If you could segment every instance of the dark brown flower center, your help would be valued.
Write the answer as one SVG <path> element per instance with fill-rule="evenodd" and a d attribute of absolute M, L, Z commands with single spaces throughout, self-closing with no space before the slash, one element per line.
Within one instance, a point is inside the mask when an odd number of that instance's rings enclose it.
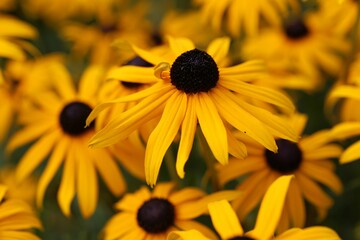
<path fill-rule="evenodd" d="M 144 203 L 139 209 L 137 213 L 137 221 L 139 226 L 149 233 L 158 233 L 165 232 L 168 228 L 174 224 L 175 218 L 175 208 L 168 200 L 159 198 L 152 198 Z"/>
<path fill-rule="evenodd" d="M 265 155 L 267 162 L 268 166 L 272 168 L 274 170 L 279 172 L 283 174 L 286 174 L 291 173 L 298 169 L 302 161 L 302 152 L 300 148 L 298 147 L 297 143 L 291 142 L 287 140 L 281 139 L 276 140 L 276 141 L 278 148 L 278 153 L 274 153 L 272 152 L 273 151 L 265 150 Z"/>
<path fill-rule="evenodd" d="M 288 38 L 296 40 L 301 39 L 307 36 L 309 33 L 310 32 L 308 28 L 305 24 L 303 20 L 298 18 L 288 20 L 285 24 L 285 32 Z"/>
<path fill-rule="evenodd" d="M 171 83 L 179 90 L 183 91 L 186 93 L 192 93 L 207 92 L 216 86 L 219 79 L 219 71 L 216 63 L 212 57 L 207 53 L 203 51 L 197 49 L 193 49 L 182 54 L 177 58 L 171 67 L 170 72 Z"/>
<path fill-rule="evenodd" d="M 94 121 L 89 127 L 85 128 L 85 123 L 87 118 L 92 110 L 92 108 L 86 104 L 82 102 L 72 102 L 68 104 L 61 110 L 60 117 L 59 119 L 61 128 L 62 128 L 65 133 L 75 136 L 80 135 L 88 131 L 93 128 L 94 124 Z"/>

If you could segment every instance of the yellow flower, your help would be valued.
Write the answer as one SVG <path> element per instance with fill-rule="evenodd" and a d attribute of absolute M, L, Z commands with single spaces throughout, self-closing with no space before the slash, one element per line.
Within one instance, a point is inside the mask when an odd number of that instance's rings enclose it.
<path fill-rule="evenodd" d="M 2 240 L 9 240 L 13 239 L 26 240 L 40 240 L 40 238 L 36 236 L 28 230 L 34 228 L 41 229 L 42 227 L 40 222 L 32 211 L 30 207 L 24 202 L 20 200 L 14 199 L 4 199 L 7 190 L 4 185 L 0 185 L 0 235 Z"/>
<path fill-rule="evenodd" d="M 26 55 L 22 49 L 30 48 L 27 43 L 20 39 L 32 39 L 37 36 L 37 32 L 33 27 L 26 23 L 13 17 L 8 15 L 0 14 L 0 58 L 8 58 L 18 60 L 25 60 Z"/>
<path fill-rule="evenodd" d="M 233 202 L 233 206 L 238 212 L 240 218 L 242 218 L 258 205 L 267 188 L 280 176 L 294 173 L 295 177 L 290 186 L 284 209 L 283 216 L 279 224 L 279 231 L 287 229 L 291 226 L 300 227 L 304 226 L 306 218 L 305 200 L 315 206 L 318 211 L 320 219 L 324 218 L 328 209 L 332 206 L 333 201 L 320 186 L 320 184 L 324 185 L 337 194 L 341 193 L 342 189 L 342 185 L 339 179 L 334 172 L 334 163 L 328 158 L 335 158 L 340 156 L 342 150 L 339 145 L 332 143 L 333 139 L 329 130 L 323 130 L 308 136 L 303 136 L 298 143 L 293 143 L 283 139 L 277 139 L 277 143 L 279 148 L 277 154 L 269 151 L 253 141 L 245 141 L 248 149 L 248 157 L 245 159 L 231 159 L 228 165 L 219 168 L 219 180 L 222 185 L 241 176 L 247 175 L 246 179 L 235 188 L 243 192 L 243 196 Z M 290 120 L 300 136 L 307 122 L 305 115 L 295 115 Z"/>
<path fill-rule="evenodd" d="M 16 174 L 19 181 L 24 180 L 50 155 L 44 171 L 39 179 L 37 191 L 37 205 L 41 206 L 46 189 L 58 170 L 63 165 L 62 177 L 58 193 L 58 202 L 63 213 L 69 217 L 71 203 L 76 194 L 82 215 L 87 218 L 92 215 L 97 205 L 98 195 L 98 181 L 97 172 L 101 176 L 106 185 L 113 194 L 119 196 L 125 189 L 125 183 L 116 162 L 108 149 L 102 149 L 92 150 L 87 147 L 87 143 L 95 131 L 94 125 L 84 128 L 86 118 L 96 103 L 96 97 L 99 85 L 102 81 L 103 69 L 97 66 L 91 66 L 86 69 L 79 82 L 78 92 L 76 91 L 70 75 L 62 64 L 54 62 L 46 64 L 46 69 L 52 73 L 50 78 L 56 91 L 48 91 L 33 97 L 33 105 L 20 114 L 20 123 L 25 127 L 13 135 L 8 145 L 9 151 L 30 142 L 37 140 L 22 157 L 17 167 Z"/>
<path fill-rule="evenodd" d="M 264 18 L 268 24 L 275 25 L 281 25 L 281 19 L 288 14 L 288 9 L 290 6 L 294 9 L 298 9 L 298 5 L 297 1 L 289 0 L 255 0 L 250 2 L 246 0 L 225 0 L 221 1 L 215 0 L 196 0 L 201 5 L 201 9 L 204 23 L 210 23 L 212 27 L 219 31 L 222 27 L 226 18 L 226 27 L 232 36 L 239 37 L 242 32 L 251 35 L 257 35 L 259 31 Z"/>
<path fill-rule="evenodd" d="M 255 226 L 253 230 L 245 233 L 235 212 L 231 207 L 231 205 L 225 200 L 214 202 L 208 205 L 211 218 L 214 226 L 217 231 L 223 240 L 268 240 L 272 239 L 281 240 L 310 239 L 340 240 L 339 236 L 331 229 L 324 227 L 313 227 L 302 229 L 294 228 L 289 230 L 278 236 L 274 237 L 275 229 L 281 216 L 281 214 L 285 201 L 286 194 L 290 183 L 291 176 L 282 176 L 277 179 L 269 188 L 266 193 L 263 200 L 257 217 Z M 191 240 L 195 239 L 200 240 L 206 240 L 215 239 L 206 237 L 196 230 L 190 230 L 188 231 L 174 231 L 169 234 L 167 240 Z"/>
<path fill-rule="evenodd" d="M 340 36 L 331 31 L 329 24 L 325 25 L 321 13 L 308 13 L 303 16 L 294 16 L 286 20 L 283 27 L 277 27 L 265 29 L 260 35 L 255 38 L 249 38 L 244 42 L 243 49 L 243 59 L 263 59 L 273 69 L 281 69 L 302 74 L 311 78 L 320 78 L 322 69 L 329 73 L 335 75 L 339 73 L 342 66 L 342 61 L 338 53 L 345 53 L 349 48 L 348 43 Z"/>
<path fill-rule="evenodd" d="M 241 144 L 232 146 L 232 138 L 227 125 L 235 127 L 271 151 L 277 151 L 274 135 L 293 141 L 297 141 L 297 136 L 287 122 L 279 118 L 266 110 L 248 103 L 235 95 L 237 93 L 247 98 L 269 103 L 279 107 L 288 112 L 292 112 L 294 107 L 291 101 L 285 96 L 277 91 L 271 89 L 253 85 L 250 82 L 263 74 L 263 65 L 257 61 L 253 61 L 231 67 L 221 67 L 216 64 L 225 58 L 229 49 L 230 43 L 229 38 L 220 38 L 213 41 L 205 52 L 196 48 L 189 39 L 183 38 L 175 39 L 170 37 L 169 42 L 171 50 L 167 56 L 158 56 L 148 51 L 133 47 L 138 56 L 157 67 L 156 68 L 129 66 L 120 67 L 111 78 L 121 79 L 130 82 L 153 83 L 155 74 L 159 79 L 153 86 L 137 93 L 101 104 L 94 109 L 87 120 L 87 125 L 104 109 L 120 102 L 139 101 L 134 107 L 120 114 L 92 138 L 89 144 L 93 147 L 103 147 L 111 145 L 126 137 L 151 119 L 161 116 L 160 120 L 151 134 L 147 143 L 145 158 L 145 175 L 148 184 L 154 185 L 165 153 L 181 128 L 181 134 L 176 164 L 177 173 L 182 179 L 184 175 L 184 166 L 192 148 L 195 133 L 198 123 L 212 152 L 217 160 L 223 164 L 228 163 L 228 152 L 236 148 L 235 155 L 245 157 L 247 148 Z"/>
<path fill-rule="evenodd" d="M 159 183 L 151 193 L 145 186 L 133 194 L 126 194 L 120 201 L 116 203 L 115 208 L 120 211 L 110 219 L 104 228 L 104 240 L 117 239 L 126 239 L 147 240 L 152 239 L 165 240 L 169 232 L 179 229 L 196 229 L 208 236 L 215 236 L 213 232 L 204 225 L 192 220 L 206 212 L 208 203 L 223 199 L 232 200 L 241 194 L 235 191 L 223 191 L 208 195 L 196 188 L 190 187 L 175 191 L 173 183 Z"/>

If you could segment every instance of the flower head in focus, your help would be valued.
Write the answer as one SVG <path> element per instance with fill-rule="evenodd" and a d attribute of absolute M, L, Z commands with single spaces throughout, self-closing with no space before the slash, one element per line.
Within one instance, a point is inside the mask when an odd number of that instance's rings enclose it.
<path fill-rule="evenodd" d="M 243 144 L 233 145 L 233 138 L 227 126 L 231 126 L 244 133 L 271 151 L 277 151 L 274 135 L 293 141 L 297 141 L 297 136 L 288 123 L 277 116 L 260 107 L 255 106 L 238 97 L 235 92 L 245 98 L 254 99 L 274 105 L 289 113 L 294 112 L 294 107 L 291 101 L 284 95 L 273 89 L 252 85 L 251 81 L 262 76 L 264 70 L 261 62 L 253 61 L 230 67 L 221 67 L 216 64 L 226 57 L 230 46 L 230 40 L 226 38 L 219 38 L 212 41 L 206 51 L 197 49 L 189 39 L 168 37 L 171 51 L 167 56 L 160 56 L 133 46 L 134 51 L 143 59 L 155 66 L 155 68 L 148 67 L 126 66 L 118 68 L 110 78 L 121 79 L 128 82 L 154 83 L 154 73 L 158 81 L 147 89 L 131 95 L 103 103 L 96 107 L 87 119 L 87 126 L 103 110 L 118 103 L 138 101 L 136 105 L 125 112 L 121 113 L 91 139 L 89 145 L 93 147 L 104 147 L 114 144 L 139 128 L 145 123 L 161 115 L 160 121 L 150 135 L 147 144 L 145 158 L 145 174 L 148 184 L 154 185 L 165 153 L 180 129 L 181 134 L 176 164 L 177 173 L 182 179 L 184 175 L 184 166 L 189 156 L 193 143 L 196 130 L 198 123 L 212 152 L 217 160 L 223 164 L 227 164 L 229 152 L 243 158 L 246 154 L 246 148 Z"/>

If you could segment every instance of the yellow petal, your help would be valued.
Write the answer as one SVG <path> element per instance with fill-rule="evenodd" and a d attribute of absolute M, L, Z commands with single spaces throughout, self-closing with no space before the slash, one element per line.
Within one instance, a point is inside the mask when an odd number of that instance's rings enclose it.
<path fill-rule="evenodd" d="M 187 101 L 188 101 L 187 106 L 186 112 L 184 118 L 181 128 L 181 133 L 180 142 L 177 155 L 176 166 L 177 173 L 180 178 L 183 178 L 185 173 L 184 171 L 184 167 L 187 161 L 192 148 L 195 134 L 197 125 L 197 120 L 195 104 L 194 98 L 192 96 L 188 96 Z"/>
<path fill-rule="evenodd" d="M 219 115 L 218 111 L 210 96 L 208 94 L 204 94 L 198 93 L 196 96 L 196 113 L 198 118 L 199 124 L 206 140 L 215 158 L 222 164 L 227 164 L 228 160 L 228 150 L 227 133 L 223 122 Z"/>
<path fill-rule="evenodd" d="M 280 177 L 270 186 L 265 195 L 262 201 L 259 212 L 257 218 L 254 230 L 252 232 L 252 236 L 254 236 L 258 239 L 269 239 L 273 236 L 284 206 L 285 199 L 291 179 L 293 178 L 293 174 L 288 176 L 284 176 Z"/>
<path fill-rule="evenodd" d="M 162 84 L 163 83 L 158 83 L 151 87 L 139 92 L 130 95 L 124 96 L 121 97 L 115 100 L 105 102 L 96 106 L 87 118 L 86 121 L 86 126 L 89 126 L 92 121 L 99 115 L 99 113 L 115 104 L 132 101 L 137 101 L 150 96 L 150 97 L 153 102 L 153 100 L 150 95 L 158 95 L 156 94 L 162 95 L 167 92 L 171 90 L 171 86 Z M 158 96 L 155 97 L 158 98 Z M 148 104 L 148 102 L 145 103 Z"/>
<path fill-rule="evenodd" d="M 316 206 L 320 208 L 328 208 L 332 206 L 333 202 L 333 200 L 326 194 L 324 190 L 322 190 L 320 186 L 316 184 L 313 180 L 309 179 L 308 177 L 301 174 L 297 174 L 296 177 L 296 181 L 298 182 L 299 186 L 303 193 L 303 194 L 308 201 Z"/>
<path fill-rule="evenodd" d="M 343 153 L 340 158 L 340 163 L 342 163 L 342 164 L 351 162 L 360 158 L 360 152 L 359 154 L 360 146 L 360 141 L 357 141 L 357 142 L 348 147 Z"/>
<path fill-rule="evenodd" d="M 16 60 L 24 60 L 25 58 L 25 54 L 20 48 L 20 47 L 13 43 L 9 41 L 4 39 L 0 39 L 0 56 L 6 58 L 8 58 Z"/>
<path fill-rule="evenodd" d="M 150 136 L 148 140 L 147 145 L 145 156 L 145 174 L 147 183 L 152 187 L 156 182 L 160 167 L 164 156 L 167 150 L 174 139 L 179 130 L 181 124 L 184 118 L 187 106 L 187 97 L 185 93 L 175 92 L 168 100 L 161 118 L 158 124 L 153 131 Z"/>
<path fill-rule="evenodd" d="M 231 93 L 224 89 L 219 90 L 214 88 L 213 95 L 214 93 L 213 99 L 216 99 L 215 103 L 220 114 L 226 121 L 240 131 L 244 133 L 271 151 L 276 152 L 277 148 L 274 137 L 270 133 L 257 118 L 254 117 L 244 110 L 238 105 L 230 98 L 227 96 Z"/>
<path fill-rule="evenodd" d="M 164 103 L 175 91 L 170 91 L 160 95 L 160 93 L 150 96 L 141 101 L 133 107 L 126 111 L 120 114 L 117 118 L 112 121 L 104 128 L 95 134 L 90 141 L 89 145 L 93 147 L 103 147 L 108 146 L 114 144 L 120 140 L 124 139 L 130 135 L 134 131 L 138 129 L 145 123 L 151 119 L 159 115 L 162 110 L 162 107 Z"/>
<path fill-rule="evenodd" d="M 322 168 L 315 163 L 317 162 L 313 162 L 305 161 L 301 164 L 301 171 L 312 178 L 313 179 L 323 184 L 328 187 L 333 191 L 339 195 L 342 191 L 342 185 L 340 180 L 335 173 L 330 170 L 323 168 Z"/>
<path fill-rule="evenodd" d="M 289 211 L 290 217 L 295 227 L 300 227 L 300 228 L 304 227 L 305 221 L 305 216 L 306 212 L 305 207 L 305 203 L 302 195 L 298 185 L 296 181 L 291 181 L 288 191 L 287 207 Z"/>
<path fill-rule="evenodd" d="M 217 63 L 224 59 L 226 57 L 230 47 L 230 38 L 226 37 L 222 37 L 224 38 L 218 38 L 212 41 L 209 45 L 207 51 L 207 53 L 213 57 L 213 58 Z"/>
<path fill-rule="evenodd" d="M 175 185 L 173 182 L 168 182 L 166 183 L 161 183 L 157 185 L 153 191 L 152 196 L 158 198 L 163 198 L 167 199 L 171 193 L 172 190 L 174 189 Z"/>
<path fill-rule="evenodd" d="M 236 92 L 245 97 L 251 98 L 270 103 L 281 108 L 288 113 L 294 112 L 295 108 L 294 104 L 291 101 L 287 96 L 276 90 L 270 88 L 254 85 L 240 81 L 231 80 L 224 80 L 220 79 L 219 84 L 231 90 Z"/>
<path fill-rule="evenodd" d="M 233 200 L 237 198 L 241 195 L 241 192 L 237 191 L 229 190 L 225 190 L 227 191 L 220 191 L 206 196 L 201 199 L 187 203 L 182 204 L 178 206 L 177 211 L 177 218 L 180 219 L 189 219 L 197 217 L 206 212 L 208 204 L 212 202 L 222 200 L 224 199 L 229 201 Z"/>
<path fill-rule="evenodd" d="M 90 159 L 89 154 L 85 148 L 79 144 L 77 151 L 76 158 L 76 181 L 77 187 L 76 185 L 76 190 L 78 198 L 79 206 L 81 212 L 84 218 L 89 218 L 94 212 L 96 208 L 98 200 L 98 186 L 97 175 L 95 169 L 94 163 Z"/>
<path fill-rule="evenodd" d="M 334 139 L 338 139 L 341 140 L 352 137 L 360 135 L 360 122 L 345 122 L 336 125 L 331 129 L 330 133 Z"/>
<path fill-rule="evenodd" d="M 168 199 L 171 202 L 175 205 L 178 205 L 184 203 L 188 201 L 192 201 L 200 198 L 204 196 L 205 194 L 206 193 L 201 190 L 196 188 L 188 187 L 181 190 L 175 192 L 171 194 Z"/>
<path fill-rule="evenodd" d="M 236 214 L 229 203 L 225 200 L 214 202 L 208 204 L 208 206 L 213 225 L 223 240 L 224 239 L 229 239 L 237 236 L 241 236 L 243 234 L 243 230 Z"/>
<path fill-rule="evenodd" d="M 0 22 L 0 26 L 3 26 L 0 30 L 0 36 L 12 37 L 27 38 L 35 38 L 37 35 L 36 29 L 30 25 L 24 22 L 12 17 L 4 15 L 1 15 Z"/>
<path fill-rule="evenodd" d="M 188 231 L 174 231 L 169 234 L 167 238 L 167 240 L 195 240 L 193 239 L 200 240 L 210 240 L 210 239 L 206 237 L 198 231 L 196 230 L 190 230 Z"/>
<path fill-rule="evenodd" d="M 29 125 L 26 127 L 16 132 L 11 138 L 9 142 L 6 147 L 6 152 L 11 152 L 15 149 L 32 141 L 44 134 L 45 134 L 47 130 L 49 130 L 52 126 L 46 122 L 47 123 L 41 124 L 37 124 Z"/>
<path fill-rule="evenodd" d="M 186 38 L 174 38 L 170 36 L 168 36 L 167 39 L 168 39 L 171 50 L 178 56 L 182 55 L 181 54 L 190 50 L 192 50 L 196 47 L 195 46 L 191 40 Z"/>
<path fill-rule="evenodd" d="M 154 68 L 152 67 L 148 67 L 128 66 L 123 66 L 121 67 L 111 68 L 107 75 L 107 78 L 112 79 L 118 79 L 116 80 L 131 82 L 148 84 L 149 83 L 153 83 L 159 80 L 154 76 Z"/>
<path fill-rule="evenodd" d="M 219 167 L 218 173 L 218 177 L 220 182 L 220 184 L 224 185 L 226 183 L 245 174 L 257 171 L 259 171 L 264 168 L 267 167 L 266 163 L 263 159 L 255 157 L 250 157 L 243 160 L 235 159 L 231 160 L 227 165 Z"/>
<path fill-rule="evenodd" d="M 58 142 L 53 151 L 45 169 L 39 180 L 36 195 L 36 202 L 38 207 L 42 207 L 43 198 L 45 194 L 45 192 L 50 182 L 53 178 L 56 172 L 58 171 L 67 151 L 69 142 L 66 138 L 65 138 Z"/>
<path fill-rule="evenodd" d="M 91 99 L 95 97 L 99 90 L 100 83 L 104 80 L 104 75 L 105 71 L 104 68 L 98 65 L 92 65 L 94 66 L 89 66 L 83 73 L 79 82 L 79 89 L 78 94 L 81 98 L 86 99 Z"/>
<path fill-rule="evenodd" d="M 68 71 L 65 67 L 65 66 L 59 63 L 55 62 L 51 62 L 48 67 L 50 69 L 48 70 L 52 72 L 53 80 L 53 84 L 55 85 L 56 89 L 63 99 L 67 100 L 75 98 L 76 94 L 72 79 Z"/>
<path fill-rule="evenodd" d="M 106 149 L 98 149 L 94 150 L 92 149 L 88 149 L 93 162 L 94 166 L 98 171 L 104 182 L 112 193 L 116 196 L 118 196 L 123 193 L 126 189 L 125 181 L 118 166 L 115 161 Z"/>
<path fill-rule="evenodd" d="M 286 118 L 282 118 L 262 108 L 254 106 L 243 101 L 240 100 L 236 102 L 242 107 L 242 108 L 261 121 L 266 125 L 274 135 L 280 138 L 289 140 L 297 142 L 300 137 L 300 136 L 296 134 L 294 127 L 290 124 Z"/>
<path fill-rule="evenodd" d="M 217 239 L 217 237 L 216 235 L 211 229 L 204 225 L 196 221 L 188 220 L 176 220 L 175 223 L 176 227 L 177 227 L 182 230 L 196 230 L 200 232 L 206 237 L 213 240 Z M 160 238 L 159 240 L 161 240 Z"/>
<path fill-rule="evenodd" d="M 132 47 L 136 54 L 142 58 L 144 60 L 154 65 L 155 66 L 162 62 L 166 62 L 166 59 L 156 55 L 150 52 L 139 48 L 134 45 L 132 45 Z"/>
<path fill-rule="evenodd" d="M 291 235 L 291 238 L 286 238 L 287 239 L 305 240 L 309 239 L 324 240 L 338 240 L 342 239 L 336 234 L 336 232 L 329 228 L 325 227 L 311 227 L 304 229 L 301 231 L 297 231 L 295 234 Z M 283 233 L 286 234 L 286 233 L 287 232 Z M 286 239 L 285 238 L 281 238 L 284 239 Z"/>
<path fill-rule="evenodd" d="M 75 160 L 76 162 L 75 155 L 75 151 L 77 150 L 71 145 L 69 145 L 73 147 L 70 148 L 66 158 L 64 164 L 63 172 L 60 185 L 57 196 L 58 202 L 61 210 L 64 214 L 65 216 L 69 217 L 71 213 L 71 208 L 70 210 L 72 200 L 73 200 L 75 193 L 75 177 L 76 167 Z"/>
<path fill-rule="evenodd" d="M 17 167 L 16 172 L 16 176 L 19 182 L 23 180 L 43 161 L 53 148 L 56 143 L 60 138 L 60 135 L 61 137 L 60 131 L 55 131 L 45 135 L 36 142 L 24 155 L 21 159 L 20 162 Z"/>

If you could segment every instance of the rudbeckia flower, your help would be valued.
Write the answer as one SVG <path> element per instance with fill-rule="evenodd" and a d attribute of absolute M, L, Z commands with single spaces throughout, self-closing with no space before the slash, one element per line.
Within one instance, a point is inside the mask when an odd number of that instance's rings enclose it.
<path fill-rule="evenodd" d="M 268 28 L 263 31 L 255 38 L 249 38 L 243 43 L 243 59 L 262 59 L 273 68 L 303 74 L 308 77 L 317 78 L 321 78 L 321 70 L 333 75 L 337 75 L 340 71 L 342 64 L 340 53 L 345 53 L 349 49 L 349 45 L 343 37 L 333 32 L 328 23 L 324 24 L 324 20 L 321 13 L 317 12 L 313 12 L 298 16 L 294 16 L 284 21 L 283 26 Z"/>
<path fill-rule="evenodd" d="M 216 64 L 225 58 L 229 49 L 230 43 L 229 38 L 220 38 L 213 41 L 206 51 L 197 49 L 189 39 L 183 38 L 175 39 L 170 37 L 169 42 L 171 50 L 166 56 L 160 56 L 133 46 L 134 51 L 143 59 L 157 67 L 156 68 L 129 66 L 120 67 L 111 78 L 121 79 L 130 82 L 152 83 L 155 75 L 159 80 L 149 88 L 134 94 L 101 104 L 94 109 L 87 120 L 87 126 L 103 110 L 120 102 L 139 101 L 135 106 L 120 114 L 92 138 L 89 145 L 93 147 L 104 147 L 114 144 L 124 138 L 150 120 L 160 116 L 160 120 L 150 135 L 147 144 L 145 156 L 145 174 L 147 183 L 153 186 L 156 182 L 160 167 L 165 153 L 181 128 L 181 134 L 176 164 L 177 173 L 182 179 L 184 175 L 184 166 L 189 156 L 192 147 L 196 129 L 198 124 L 214 156 L 221 163 L 225 165 L 228 161 L 228 152 L 244 157 L 246 153 L 246 148 L 243 144 L 234 145 L 228 126 L 232 126 L 244 133 L 271 151 L 276 152 L 277 148 L 274 135 L 293 141 L 297 141 L 297 136 L 288 123 L 264 109 L 253 105 L 238 97 L 235 93 L 239 94 L 245 98 L 257 100 L 275 105 L 290 113 L 294 110 L 293 104 L 286 96 L 272 89 L 253 85 L 249 82 L 263 75 L 263 65 L 257 61 L 246 62 L 232 67 L 221 67 Z"/>
<path fill-rule="evenodd" d="M 223 191 L 207 195 L 199 189 L 193 187 L 189 187 L 179 190 L 174 189 L 175 185 L 172 183 L 159 183 L 151 193 L 145 186 L 133 194 L 126 194 L 120 201 L 116 203 L 115 208 L 120 211 L 110 219 L 103 230 L 104 240 L 126 239 L 147 240 L 152 239 L 165 240 L 169 232 L 180 229 L 184 230 L 191 229 L 196 229 L 208 236 L 215 236 L 213 232 L 204 225 L 192 220 L 203 214 L 207 211 L 207 204 L 211 202 L 223 199 L 232 200 L 242 194 L 235 191 Z"/>
<path fill-rule="evenodd" d="M 7 190 L 4 185 L 0 185 L 0 235 L 2 240 L 11 240 L 15 239 L 24 240 L 39 240 L 41 239 L 29 231 L 33 228 L 41 229 L 42 227 L 40 222 L 31 209 L 26 203 L 20 200 L 14 199 L 4 199 Z"/>
<path fill-rule="evenodd" d="M 275 25 L 281 25 L 281 19 L 287 15 L 289 7 L 296 9 L 299 7 L 297 1 L 289 0 L 255 0 L 250 2 L 246 0 L 226 0 L 222 1 L 212 0 L 196 0 L 194 1 L 201 5 L 202 16 L 205 23 L 210 23 L 212 27 L 219 31 L 225 23 L 228 30 L 234 37 L 239 37 L 242 31 L 250 35 L 257 35 L 259 31 L 264 18 L 268 24 Z"/>
<path fill-rule="evenodd" d="M 51 78 L 55 92 L 50 91 L 39 94 L 31 100 L 35 103 L 20 114 L 20 123 L 25 127 L 13 135 L 8 145 L 8 152 L 29 142 L 36 141 L 21 158 L 16 170 L 17 180 L 23 181 L 49 156 L 46 166 L 39 180 L 36 199 L 37 205 L 41 206 L 46 189 L 56 173 L 63 166 L 62 177 L 57 197 L 61 210 L 66 216 L 70 216 L 70 208 L 73 198 L 77 195 L 80 211 L 85 218 L 90 217 L 96 208 L 98 199 L 98 172 L 105 184 L 114 195 L 120 195 L 125 189 L 125 183 L 115 160 L 108 149 L 88 149 L 87 143 L 96 130 L 94 124 L 84 129 L 86 119 L 96 103 L 97 92 L 102 81 L 103 69 L 97 66 L 91 66 L 86 69 L 79 82 L 78 92 L 76 90 L 72 78 L 63 65 L 59 63 L 50 63 L 45 67 L 52 72 Z"/>
<path fill-rule="evenodd" d="M 18 60 L 24 60 L 26 56 L 23 50 L 29 48 L 28 44 L 20 39 L 34 39 L 37 35 L 37 31 L 29 24 L 17 19 L 14 17 L 8 15 L 0 14 L 0 58 L 6 58 Z"/>
<path fill-rule="evenodd" d="M 339 236 L 331 229 L 324 227 L 312 227 L 303 229 L 293 228 L 275 237 L 274 236 L 275 230 L 281 215 L 289 185 L 292 176 L 282 176 L 277 179 L 269 188 L 266 193 L 263 200 L 257 217 L 255 226 L 253 230 L 245 233 L 235 212 L 229 203 L 225 200 L 213 202 L 208 205 L 211 218 L 215 228 L 221 237 L 221 239 L 228 240 L 268 240 L 272 239 L 281 240 L 308 239 L 340 240 Z M 167 240 L 209 240 L 215 238 L 209 238 L 203 235 L 199 232 L 195 230 L 191 230 L 187 231 L 175 231 L 170 233 Z"/>
<path fill-rule="evenodd" d="M 321 188 L 322 184 L 337 194 L 341 193 L 342 187 L 340 180 L 334 172 L 335 164 L 329 159 L 339 157 L 343 151 L 338 144 L 332 143 L 334 141 L 329 130 L 322 130 L 308 136 L 304 136 L 296 143 L 283 139 L 277 139 L 278 153 L 274 153 L 257 144 L 252 141 L 245 142 L 248 149 L 248 157 L 245 159 L 240 159 L 232 158 L 226 166 L 219 166 L 219 180 L 222 185 L 241 176 L 248 176 L 235 188 L 244 193 L 241 197 L 233 202 L 233 206 L 238 212 L 240 218 L 242 218 L 258 205 L 267 188 L 280 176 L 294 174 L 295 178 L 290 185 L 289 192 L 286 201 L 282 218 L 279 224 L 279 230 L 282 231 L 292 226 L 297 227 L 303 227 L 306 219 L 306 213 L 305 200 L 309 203 L 315 206 L 319 214 L 319 219 L 323 219 L 326 215 L 328 209 L 332 206 L 333 202 L 332 198 Z M 289 120 L 293 125 L 300 136 L 308 119 L 305 115 L 295 115 Z"/>

